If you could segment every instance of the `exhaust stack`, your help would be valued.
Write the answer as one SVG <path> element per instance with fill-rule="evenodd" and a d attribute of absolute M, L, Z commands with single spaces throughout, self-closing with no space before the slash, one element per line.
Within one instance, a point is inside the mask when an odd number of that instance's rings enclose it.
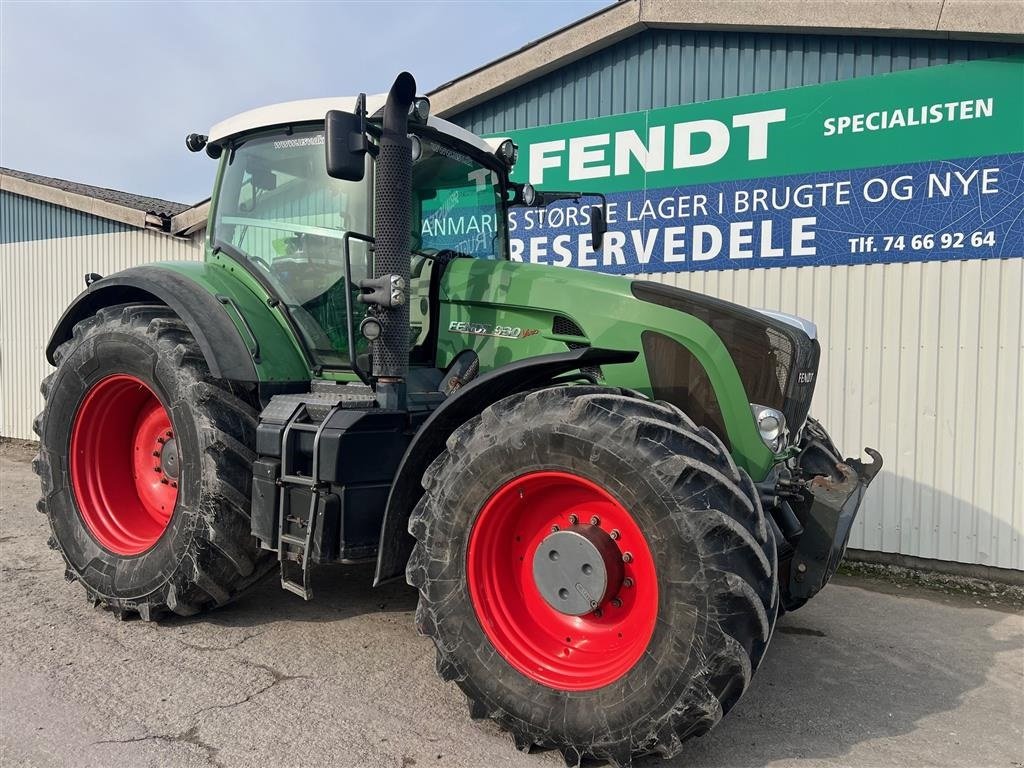
<path fill-rule="evenodd" d="M 377 380 L 377 397 L 381 407 L 403 409 L 406 404 L 405 380 L 408 370 L 410 335 L 410 313 L 407 296 L 410 279 L 411 176 L 412 170 L 411 142 L 408 136 L 408 120 L 410 108 L 415 97 L 416 81 L 409 72 L 401 72 L 391 87 L 383 112 L 383 121 L 376 167 L 374 275 L 374 282 L 391 295 L 390 306 L 377 306 L 372 309 L 381 326 L 381 332 L 373 347 L 372 373 Z"/>

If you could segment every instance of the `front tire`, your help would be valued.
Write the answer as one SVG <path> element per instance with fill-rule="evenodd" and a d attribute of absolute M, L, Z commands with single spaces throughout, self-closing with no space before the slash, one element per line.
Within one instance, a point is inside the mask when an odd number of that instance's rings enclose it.
<path fill-rule="evenodd" d="M 435 641 L 439 675 L 456 682 L 468 697 L 472 717 L 490 717 L 511 732 L 518 748 L 558 748 L 570 764 L 589 757 L 627 766 L 636 755 L 654 752 L 673 756 L 687 738 L 707 732 L 732 707 L 750 682 L 771 637 L 778 606 L 776 551 L 752 482 L 711 432 L 698 428 L 674 406 L 647 401 L 625 391 L 591 387 L 559 387 L 505 398 L 457 430 L 424 477 L 425 493 L 409 520 L 416 543 L 407 568 L 407 581 L 421 591 L 416 625 Z M 536 579 L 553 536 L 565 530 L 581 532 L 609 551 L 607 585 L 617 580 L 617 591 L 604 594 L 595 612 L 567 614 L 553 606 L 576 596 Z M 612 575 L 617 558 L 624 562 L 624 573 Z"/>
<path fill-rule="evenodd" d="M 73 338 L 55 351 L 58 368 L 41 386 L 47 404 L 35 424 L 41 447 L 33 466 L 43 486 L 39 508 L 47 515 L 52 531 L 51 544 L 65 558 L 67 579 L 80 581 L 93 604 L 102 604 L 121 616 L 134 612 L 149 620 L 168 610 L 186 616 L 229 601 L 264 575 L 273 560 L 259 550 L 251 536 L 248 512 L 256 421 L 255 410 L 226 383 L 212 378 L 190 331 L 166 306 L 124 305 L 104 309 L 75 326 Z"/>

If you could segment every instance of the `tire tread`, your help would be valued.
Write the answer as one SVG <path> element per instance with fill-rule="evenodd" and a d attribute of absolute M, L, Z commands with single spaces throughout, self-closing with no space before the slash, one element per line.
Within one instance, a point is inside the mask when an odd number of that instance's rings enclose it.
<path fill-rule="evenodd" d="M 415 621 L 419 632 L 434 639 L 437 671 L 444 680 L 455 680 L 466 694 L 474 717 L 489 717 L 511 733 L 517 748 L 528 749 L 534 745 L 559 749 L 570 765 L 585 759 L 600 759 L 624 767 L 639 755 L 655 752 L 669 758 L 677 753 L 686 739 L 708 732 L 732 706 L 747 687 L 771 637 L 778 606 L 777 565 L 774 541 L 769 539 L 764 514 L 752 482 L 713 433 L 697 426 L 677 408 L 666 403 L 647 400 L 625 390 L 579 386 L 549 388 L 501 400 L 453 432 L 444 451 L 427 470 L 422 481 L 425 492 L 409 518 L 409 531 L 416 541 L 407 568 L 407 581 L 420 592 Z M 532 425 L 561 420 L 593 430 L 597 435 L 634 445 L 685 510 L 685 500 L 698 496 L 709 501 L 708 507 L 682 521 L 698 536 L 709 578 L 709 609 L 716 617 L 709 625 L 716 634 L 703 674 L 694 677 L 678 701 L 658 720 L 640 724 L 626 737 L 595 740 L 586 746 L 558 742 L 549 728 L 529 724 L 480 700 L 478 690 L 467 684 L 458 664 L 459 654 L 476 652 L 440 635 L 437 612 L 446 608 L 436 592 L 444 588 L 431 581 L 431 568 L 444 553 L 427 549 L 436 541 L 454 538 L 446 520 L 446 497 L 456 474 L 494 433 L 512 418 Z"/>
<path fill-rule="evenodd" d="M 109 608 L 116 616 L 134 612 L 147 621 L 170 612 L 185 617 L 229 602 L 268 573 L 274 562 L 272 556 L 253 547 L 250 531 L 248 489 L 238 484 L 250 475 L 257 418 L 253 405 L 232 391 L 229 383 L 212 378 L 202 353 L 185 323 L 164 305 L 130 304 L 103 308 L 74 326 L 71 340 L 61 345 L 54 353 L 59 366 L 73 348 L 87 343 L 104 332 L 127 333 L 147 338 L 160 360 L 174 361 L 196 417 L 201 444 L 206 446 L 202 460 L 203 490 L 208 502 L 201 504 L 200 516 L 194 527 L 190 564 L 183 564 L 167 582 L 148 595 L 134 601 L 100 594 L 88 585 L 86 575 L 76 570 L 57 542 L 71 579 L 81 581 L 90 600 Z M 43 445 L 32 466 L 40 478 L 43 495 L 36 506 L 49 517 L 55 513 L 50 504 L 54 486 L 47 448 Z M 43 379 L 40 389 L 48 405 L 56 372 Z M 47 406 L 34 422 L 38 435 L 44 432 Z"/>

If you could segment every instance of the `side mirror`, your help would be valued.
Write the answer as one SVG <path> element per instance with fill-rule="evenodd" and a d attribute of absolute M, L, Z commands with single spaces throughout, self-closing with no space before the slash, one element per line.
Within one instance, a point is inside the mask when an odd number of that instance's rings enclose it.
<path fill-rule="evenodd" d="M 333 178 L 350 181 L 361 181 L 365 173 L 365 156 L 368 150 L 368 143 L 365 133 L 365 119 L 363 115 L 349 113 L 337 110 L 332 110 L 327 113 L 325 120 L 325 143 L 326 169 L 329 176 Z"/>
<path fill-rule="evenodd" d="M 595 251 L 600 251 L 603 247 L 603 240 L 607 230 L 607 224 L 603 199 L 602 204 L 591 208 L 591 215 L 590 222 L 591 226 L 592 246 Z"/>

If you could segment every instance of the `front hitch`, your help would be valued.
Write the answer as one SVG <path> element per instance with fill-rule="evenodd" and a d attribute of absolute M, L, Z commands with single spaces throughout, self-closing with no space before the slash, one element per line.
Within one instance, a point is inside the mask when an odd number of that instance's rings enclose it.
<path fill-rule="evenodd" d="M 793 599 L 809 599 L 824 587 L 834 574 L 845 552 L 853 523 L 868 486 L 881 469 L 883 462 L 881 455 L 871 448 L 865 448 L 872 461 L 866 464 L 856 459 L 850 459 L 836 465 L 839 475 L 838 479 L 823 475 L 812 478 L 806 487 L 813 499 L 804 523 L 804 531 L 795 549 L 790 570 L 789 594 Z"/>

